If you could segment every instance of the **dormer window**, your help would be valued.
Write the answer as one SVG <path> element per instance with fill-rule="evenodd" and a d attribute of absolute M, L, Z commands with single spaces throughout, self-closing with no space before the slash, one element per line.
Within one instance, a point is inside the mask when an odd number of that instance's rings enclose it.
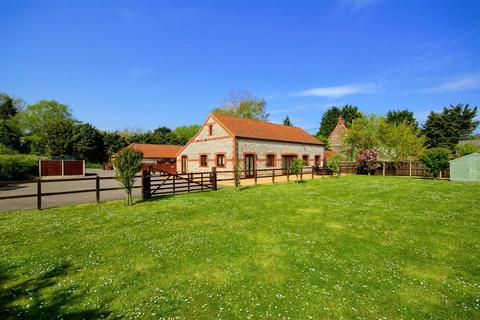
<path fill-rule="evenodd" d="M 213 125 L 211 124 L 209 125 L 208 126 L 208 130 L 210 137 L 213 133 Z"/>

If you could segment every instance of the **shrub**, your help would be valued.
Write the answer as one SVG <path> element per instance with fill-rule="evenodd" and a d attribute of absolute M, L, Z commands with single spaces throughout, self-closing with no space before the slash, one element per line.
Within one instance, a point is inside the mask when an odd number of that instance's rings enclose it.
<path fill-rule="evenodd" d="M 298 177 L 304 165 L 304 161 L 301 159 L 294 159 L 290 164 L 290 172 L 296 175 L 296 182 L 298 183 L 299 180 Z"/>
<path fill-rule="evenodd" d="M 13 154 L 17 154 L 18 153 L 14 150 L 10 148 L 5 145 L 0 143 L 0 155 L 2 155 L 9 154 L 9 155 Z"/>
<path fill-rule="evenodd" d="M 132 194 L 132 189 L 135 181 L 135 177 L 136 173 L 140 171 L 141 166 L 141 162 L 143 158 L 143 153 L 135 150 L 131 148 L 125 148 L 116 154 L 113 163 L 116 173 L 116 179 L 122 184 L 125 189 L 126 195 L 126 205 L 133 205 Z"/>
<path fill-rule="evenodd" d="M 378 160 L 378 152 L 374 149 L 364 149 L 359 152 L 357 156 L 357 162 L 360 168 L 361 168 L 368 173 L 368 175 L 377 168 Z"/>
<path fill-rule="evenodd" d="M 38 165 L 39 157 L 32 155 L 16 154 L 8 155 L 2 154 L 4 155 L 0 155 L 0 180 L 20 180 L 25 179 L 38 174 Z"/>
<path fill-rule="evenodd" d="M 334 172 L 337 176 L 338 178 L 340 171 L 340 157 L 339 155 L 335 155 L 331 157 L 330 157 L 327 162 L 327 167 Z"/>
<path fill-rule="evenodd" d="M 455 152 L 456 156 L 461 157 L 475 152 L 480 153 L 480 146 L 478 146 L 472 143 L 466 143 L 464 144 L 455 146 Z"/>
<path fill-rule="evenodd" d="M 449 150 L 444 148 L 431 148 L 433 149 L 428 149 L 421 155 L 420 160 L 425 166 L 427 171 L 436 179 L 439 175 L 442 170 L 446 170 L 449 166 Z"/>

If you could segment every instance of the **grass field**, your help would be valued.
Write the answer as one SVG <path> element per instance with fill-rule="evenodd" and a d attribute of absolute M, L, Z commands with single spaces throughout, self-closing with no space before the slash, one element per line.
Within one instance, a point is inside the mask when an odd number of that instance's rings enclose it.
<path fill-rule="evenodd" d="M 348 176 L 307 182 L 249 187 L 239 192 L 232 189 L 177 196 L 124 207 L 121 202 L 79 205 L 47 210 L 0 214 L 0 318 L 52 319 L 57 318 L 187 318 L 260 319 L 265 318 L 320 319 L 356 318 L 360 319 L 399 318 L 480 319 L 480 184 L 387 177 Z"/>

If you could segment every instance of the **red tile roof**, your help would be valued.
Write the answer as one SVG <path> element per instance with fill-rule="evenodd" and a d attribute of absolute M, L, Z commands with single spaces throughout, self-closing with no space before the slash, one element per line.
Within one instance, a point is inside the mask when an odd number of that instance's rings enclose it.
<path fill-rule="evenodd" d="M 322 145 L 324 144 L 318 140 L 301 128 L 288 126 L 256 120 L 245 119 L 221 114 L 211 114 L 218 121 L 232 134 L 237 137 L 257 139 L 302 143 Z"/>
<path fill-rule="evenodd" d="M 127 147 L 132 148 L 135 150 L 143 152 L 145 158 L 175 158 L 177 153 L 184 146 L 173 145 L 149 144 L 132 143 Z"/>

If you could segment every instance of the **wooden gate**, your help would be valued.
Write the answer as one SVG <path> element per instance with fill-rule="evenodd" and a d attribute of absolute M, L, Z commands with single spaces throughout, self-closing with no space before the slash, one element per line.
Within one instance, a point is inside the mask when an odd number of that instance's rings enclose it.
<path fill-rule="evenodd" d="M 155 196 L 171 195 L 183 193 L 198 192 L 212 190 L 217 190 L 217 176 L 216 172 L 193 173 L 181 174 L 176 174 L 163 171 L 154 173 L 142 170 L 142 197 L 145 199 Z"/>

